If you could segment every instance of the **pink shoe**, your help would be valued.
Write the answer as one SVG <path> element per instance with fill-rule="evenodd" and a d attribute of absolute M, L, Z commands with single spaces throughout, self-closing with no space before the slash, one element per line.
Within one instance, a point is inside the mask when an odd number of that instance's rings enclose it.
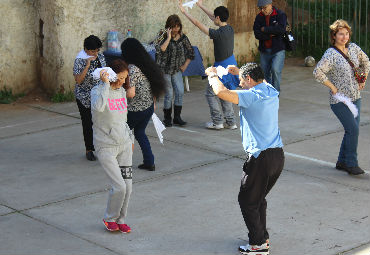
<path fill-rule="evenodd" d="M 119 227 L 117 223 L 115 222 L 107 222 L 103 219 L 104 224 L 107 230 L 112 232 L 114 231 L 118 231 L 119 229 Z"/>
<path fill-rule="evenodd" d="M 117 224 L 119 228 L 119 230 L 123 233 L 129 233 L 131 232 L 131 228 L 126 224 Z"/>

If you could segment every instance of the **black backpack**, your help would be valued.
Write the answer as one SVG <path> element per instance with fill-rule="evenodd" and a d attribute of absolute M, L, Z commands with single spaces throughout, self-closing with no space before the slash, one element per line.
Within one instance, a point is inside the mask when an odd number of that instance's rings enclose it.
<path fill-rule="evenodd" d="M 282 37 L 285 44 L 286 51 L 295 51 L 296 49 L 296 41 L 291 31 L 291 28 L 289 24 L 287 22 L 286 31 L 283 35 L 283 37 Z"/>

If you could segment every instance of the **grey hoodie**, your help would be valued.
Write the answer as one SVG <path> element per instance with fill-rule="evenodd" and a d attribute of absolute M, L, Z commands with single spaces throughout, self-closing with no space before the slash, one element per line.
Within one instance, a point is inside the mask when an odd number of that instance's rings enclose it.
<path fill-rule="evenodd" d="M 132 133 L 127 124 L 127 104 L 126 93 L 123 87 L 115 90 L 111 88 L 109 83 L 103 83 L 101 80 L 91 91 L 91 103 L 93 127 L 93 134 L 94 146 L 99 147 L 108 147 L 121 145 L 128 142 L 134 143 L 134 138 Z"/>

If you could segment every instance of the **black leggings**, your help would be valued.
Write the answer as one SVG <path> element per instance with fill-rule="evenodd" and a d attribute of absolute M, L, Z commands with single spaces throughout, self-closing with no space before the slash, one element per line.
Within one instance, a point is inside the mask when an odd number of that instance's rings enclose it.
<path fill-rule="evenodd" d="M 91 108 L 87 108 L 77 99 L 76 98 L 77 106 L 78 106 L 82 122 L 83 133 L 86 151 L 94 151 L 93 138 L 93 134 L 92 125 L 93 125 L 92 121 Z"/>

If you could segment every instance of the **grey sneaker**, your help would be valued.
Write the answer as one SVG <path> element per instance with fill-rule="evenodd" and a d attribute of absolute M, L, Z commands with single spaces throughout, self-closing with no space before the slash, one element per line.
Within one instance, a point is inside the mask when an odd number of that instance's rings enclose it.
<path fill-rule="evenodd" d="M 206 128 L 211 129 L 219 130 L 224 128 L 224 126 L 221 122 L 221 124 L 215 124 L 211 121 L 212 122 L 207 122 L 206 124 Z"/>
<path fill-rule="evenodd" d="M 224 128 L 234 130 L 238 128 L 236 124 L 234 124 L 230 125 L 226 123 L 224 127 Z"/>

